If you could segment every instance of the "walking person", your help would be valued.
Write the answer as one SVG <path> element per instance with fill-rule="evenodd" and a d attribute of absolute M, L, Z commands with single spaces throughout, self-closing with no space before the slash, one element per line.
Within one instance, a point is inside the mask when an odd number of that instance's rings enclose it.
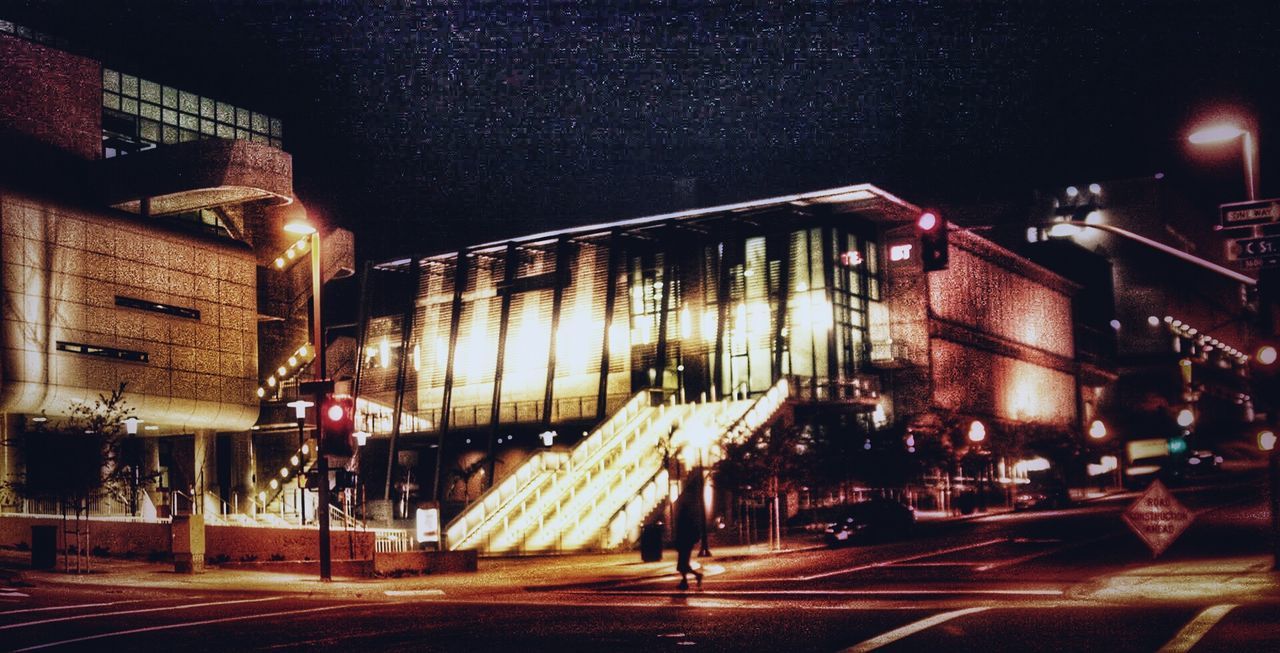
<path fill-rule="evenodd" d="M 677 570 L 681 575 L 679 589 L 685 590 L 689 587 L 687 579 L 689 574 L 693 574 L 696 580 L 697 586 L 701 588 L 703 574 L 693 569 L 690 561 L 692 550 L 701 539 L 704 519 L 702 512 L 703 473 L 702 469 L 696 469 L 690 475 L 676 503 L 674 525 L 674 539 L 677 552 Z"/>

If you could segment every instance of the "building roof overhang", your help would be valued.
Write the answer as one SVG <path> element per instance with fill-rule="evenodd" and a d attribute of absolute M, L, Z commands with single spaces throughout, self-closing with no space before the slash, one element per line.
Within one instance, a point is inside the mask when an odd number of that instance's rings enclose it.
<path fill-rule="evenodd" d="M 835 213 L 853 213 L 880 224 L 891 227 L 910 223 L 918 217 L 921 209 L 871 184 L 866 183 L 702 208 L 692 209 L 595 224 L 571 227 L 478 244 L 465 248 L 468 252 L 494 250 L 511 245 L 532 245 L 551 242 L 563 238 L 587 238 L 615 234 L 641 235 L 648 230 L 670 226 L 704 229 L 704 225 L 720 220 L 733 219 L 781 209 L 803 210 L 818 206 Z M 379 267 L 387 269 L 398 268 L 408 264 L 409 258 L 384 262 Z M 456 250 L 424 257 L 430 259 L 447 259 L 457 255 Z"/>
<path fill-rule="evenodd" d="M 268 145 L 241 140 L 207 139 L 160 147 L 99 162 L 104 198 L 109 205 L 131 213 L 150 215 L 169 215 L 201 209 L 260 201 L 275 205 L 293 202 L 291 155 Z"/>

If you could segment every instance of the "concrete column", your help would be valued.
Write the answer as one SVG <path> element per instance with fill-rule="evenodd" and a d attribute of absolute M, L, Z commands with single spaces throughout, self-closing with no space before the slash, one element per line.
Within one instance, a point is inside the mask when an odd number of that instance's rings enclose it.
<path fill-rule="evenodd" d="M 198 430 L 194 432 L 193 443 L 193 462 L 192 466 L 193 474 L 193 500 L 201 514 L 219 514 L 218 502 L 216 498 L 207 496 L 211 493 L 216 493 L 217 475 L 215 463 L 216 447 L 216 435 L 214 431 L 208 430 Z"/>
<path fill-rule="evenodd" d="M 250 432 L 232 434 L 232 486 L 229 493 L 233 497 L 231 509 L 243 514 L 252 514 L 252 510 L 256 464 L 253 436 Z"/>
<path fill-rule="evenodd" d="M 23 426 L 21 415 L 15 415 L 5 414 L 0 422 L 0 511 L 14 510 L 20 501 L 16 493 L 8 488 L 11 483 L 15 483 L 20 480 L 22 465 L 20 457 L 20 451 L 16 445 L 16 440 L 20 434 Z"/>

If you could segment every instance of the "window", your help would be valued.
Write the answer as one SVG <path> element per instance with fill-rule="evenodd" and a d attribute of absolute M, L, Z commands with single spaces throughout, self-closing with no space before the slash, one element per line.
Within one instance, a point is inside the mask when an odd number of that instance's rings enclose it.
<path fill-rule="evenodd" d="M 146 352 L 119 349 L 72 342 L 58 341 L 55 348 L 59 351 L 108 358 L 125 361 L 146 363 L 150 359 Z"/>
<path fill-rule="evenodd" d="M 147 149 L 160 144 L 169 144 L 207 138 L 239 139 L 281 147 L 282 125 L 279 119 L 185 91 L 104 68 L 102 97 L 104 132 L 103 156 L 109 158 Z M 125 133 L 121 132 L 122 117 L 133 121 L 136 126 Z M 128 143 L 122 142 L 120 137 L 125 137 Z"/>
<path fill-rule="evenodd" d="M 200 312 L 195 309 L 147 301 L 142 299 L 117 295 L 115 299 L 115 305 L 120 306 L 162 313 L 178 317 L 200 320 Z"/>

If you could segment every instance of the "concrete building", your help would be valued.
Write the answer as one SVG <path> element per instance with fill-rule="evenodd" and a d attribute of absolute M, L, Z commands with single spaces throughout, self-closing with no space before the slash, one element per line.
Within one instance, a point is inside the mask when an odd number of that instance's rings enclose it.
<path fill-rule="evenodd" d="M 1027 256 L 1081 283 L 1093 309 L 1077 318 L 1077 328 L 1093 335 L 1081 347 L 1114 372 L 1115 382 L 1103 385 L 1087 402 L 1085 421 L 1101 420 L 1118 454 L 1123 444 L 1133 465 L 1125 472 L 1136 484 L 1157 471 L 1176 476 L 1195 472 L 1195 465 L 1212 463 L 1214 458 L 1195 455 L 1198 450 L 1221 454 L 1224 448 L 1252 444 L 1267 398 L 1255 396 L 1249 360 L 1260 333 L 1254 280 L 1258 273 L 1226 259 L 1226 237 L 1214 228 L 1218 217 L 1189 201 L 1175 180 L 1159 175 L 1063 188 L 1037 196 L 1022 222 L 1005 230 L 1004 237 Z M 1068 219 L 1100 226 L 1095 228 L 1052 224 Z M 1166 442 L 1173 440 L 1177 455 L 1170 461 Z"/>
<path fill-rule="evenodd" d="M 542 233 L 374 266 L 363 329 L 357 395 L 388 409 L 362 413 L 360 426 L 372 435 L 363 472 L 385 498 L 400 499 L 402 508 L 437 498 L 460 513 L 446 529 L 449 546 L 499 552 L 620 546 L 677 488 L 659 450 L 698 447 L 714 460 L 726 441 L 779 422 L 837 418 L 852 433 L 878 433 L 897 427 L 905 438 L 934 439 L 957 460 L 975 453 L 979 468 L 966 473 L 1008 486 L 1026 473 L 1017 464 L 1028 427 L 1080 434 L 1070 282 L 964 229 L 950 232 L 950 266 L 935 272 L 923 270 L 915 222 L 923 210 L 874 186 L 860 185 Z M 966 437 L 977 428 L 987 436 L 981 443 Z"/>
<path fill-rule="evenodd" d="M 0 189 L 0 255 L 4 312 L 0 320 L 0 403 L 6 446 L 0 449 L 1 481 L 21 480 L 24 465 L 13 442 L 37 420 L 64 418 L 77 403 L 88 403 L 125 383 L 127 404 L 141 421 L 142 459 L 138 464 L 160 479 L 143 493 L 143 515 L 192 510 L 210 515 L 263 512 L 261 493 L 280 462 L 296 449 L 296 427 L 280 405 L 315 350 L 307 328 L 311 280 L 305 265 L 291 265 L 309 256 L 304 244 L 281 230 L 288 213 L 302 208 L 293 195 L 291 155 L 282 150 L 283 127 L 277 118 L 111 67 L 15 24 L 0 20 Z M 336 230 L 325 235 L 324 277 L 332 278 L 352 269 L 352 235 Z M 11 492 L 2 493 L 4 511 L 37 510 Z M 94 512 L 120 512 L 122 507 L 104 502 Z"/>

